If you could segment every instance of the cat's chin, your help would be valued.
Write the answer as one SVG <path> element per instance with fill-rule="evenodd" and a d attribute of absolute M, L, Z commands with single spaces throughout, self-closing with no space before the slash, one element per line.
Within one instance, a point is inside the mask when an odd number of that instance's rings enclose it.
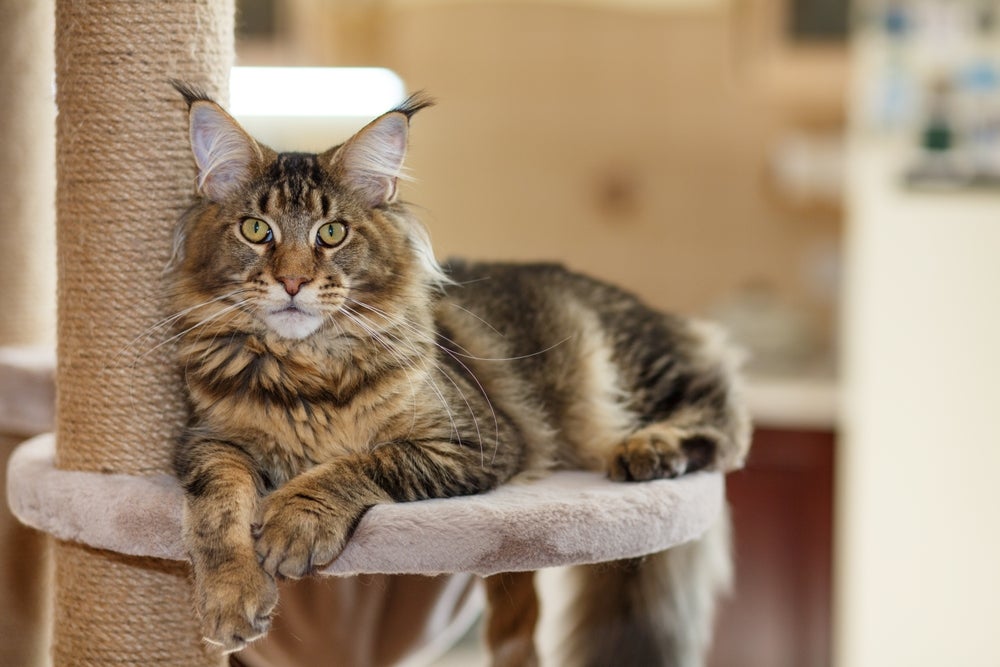
<path fill-rule="evenodd" d="M 282 338 L 296 340 L 300 340 L 309 336 L 319 329 L 323 322 L 322 316 L 291 306 L 286 308 L 266 313 L 264 317 L 265 323 L 269 329 Z"/>

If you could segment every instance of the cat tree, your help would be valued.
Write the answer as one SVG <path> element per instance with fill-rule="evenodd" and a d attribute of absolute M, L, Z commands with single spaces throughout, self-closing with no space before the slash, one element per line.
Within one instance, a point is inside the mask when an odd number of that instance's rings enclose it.
<path fill-rule="evenodd" d="M 22 521 L 55 535 L 56 588 L 53 655 L 55 665 L 219 665 L 222 659 L 200 640 L 180 537 L 181 492 L 169 473 L 170 448 L 184 420 L 182 386 L 167 329 L 157 326 L 164 316 L 160 274 L 170 255 L 174 223 L 191 198 L 195 174 L 187 142 L 183 103 L 167 83 L 168 77 L 196 82 L 224 101 L 233 53 L 233 0 L 179 0 L 149 4 L 106 0 L 58 0 L 56 14 L 57 126 L 58 344 L 56 433 L 24 444 L 10 460 L 9 504 Z M 724 500 L 721 475 L 697 474 L 679 480 L 630 485 L 611 483 L 591 473 L 561 473 L 539 483 L 502 488 L 490 495 L 374 507 L 343 554 L 325 571 L 330 574 L 473 572 L 487 574 L 630 557 L 663 549 L 702 535 L 718 517 Z"/>

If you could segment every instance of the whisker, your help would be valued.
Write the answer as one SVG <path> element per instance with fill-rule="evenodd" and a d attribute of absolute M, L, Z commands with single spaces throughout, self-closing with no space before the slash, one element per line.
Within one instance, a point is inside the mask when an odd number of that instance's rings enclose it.
<path fill-rule="evenodd" d="M 344 306 L 341 312 L 353 322 L 366 332 L 377 342 L 387 349 L 391 354 L 394 354 L 392 347 L 370 324 L 363 320 L 361 314 L 347 306 Z M 453 431 L 457 440 L 461 443 L 461 435 L 450 407 L 442 392 L 430 375 L 425 373 L 424 378 L 425 385 L 427 383 L 439 400 L 447 415 Z"/>
<path fill-rule="evenodd" d="M 459 304 L 452 301 L 447 301 L 448 305 L 456 308 L 472 316 L 490 329 L 502 338 L 506 338 L 505 334 L 501 332 L 484 319 L 475 313 Z"/>
<path fill-rule="evenodd" d="M 400 364 L 410 372 L 404 373 L 410 389 L 409 393 L 412 410 L 412 415 L 411 424 L 408 430 L 408 437 L 412 434 L 416 427 L 418 413 L 417 396 L 417 392 L 411 374 L 417 372 L 417 366 L 415 361 L 401 357 L 390 350 L 390 353 L 394 355 Z M 338 320 L 335 318 L 330 318 L 332 322 L 337 329 L 340 336 L 345 336 L 349 335 Z M 354 313 L 352 309 L 346 308 L 359 317 L 361 317 L 359 313 Z M 361 322 L 355 322 L 360 326 Z"/>
<path fill-rule="evenodd" d="M 493 460 L 495 460 L 499 443 L 499 422 L 493 405 L 485 388 L 472 370 L 460 360 L 453 356 L 451 351 L 434 341 L 429 341 L 434 345 L 452 357 L 466 372 L 476 384 L 491 412 L 495 427 L 494 447 Z M 483 440 L 478 418 L 467 397 L 454 379 L 436 362 L 432 362 L 437 371 L 446 377 L 453 385 L 466 405 L 473 419 L 482 454 Z M 406 323 L 396 323 L 401 327 L 414 328 Z M 396 337 L 397 341 L 403 344 L 408 344 L 405 340 Z M 368 305 L 351 299 L 363 307 Z M 392 321 L 391 317 L 385 316 L 387 320 Z M 351 310 L 360 317 L 360 313 Z"/>
<path fill-rule="evenodd" d="M 480 446 L 481 454 L 484 454 L 483 449 L 483 440 L 478 418 L 470 402 L 462 389 L 450 374 L 436 362 L 432 360 L 431 363 L 436 370 L 448 380 L 459 394 L 466 406 L 473 421 Z M 487 403 L 492 408 L 488 397 L 480 384 L 480 388 Z M 400 343 L 406 344 L 404 340 L 397 338 Z M 466 368 L 469 373 L 475 380 L 475 376 Z M 499 428 L 496 423 L 497 437 Z M 496 416 L 494 412 L 494 419 L 496 422 Z M 459 439 L 461 442 L 461 437 L 459 433 Z M 388 335 L 393 335 L 385 332 Z"/>
<path fill-rule="evenodd" d="M 241 308 L 245 302 L 243 301 L 231 305 L 212 315 L 201 320 L 191 327 L 162 341 L 152 348 L 135 358 L 129 368 L 130 373 L 134 376 L 136 371 L 136 367 L 140 361 L 146 358 L 160 348 L 170 343 L 180 337 L 199 327 L 210 323 Z M 133 385 L 129 385 L 129 399 L 132 409 L 136 410 L 137 406 L 137 402 L 135 398 L 135 389 Z M 185 375 L 187 372 L 187 367 L 185 367 Z"/>
<path fill-rule="evenodd" d="M 423 330 L 405 318 L 396 318 L 375 307 L 352 298 L 346 297 L 351 302 L 369 309 L 383 317 L 391 323 L 409 328 L 415 333 L 428 336 L 427 340 L 444 350 L 454 357 L 455 355 L 475 361 L 501 362 L 521 360 L 544 354 L 574 338 L 575 334 L 570 335 L 559 341 L 541 350 L 526 354 L 507 357 L 483 357 L 474 355 L 462 345 L 448 337 L 434 331 L 434 337 L 439 337 L 463 351 L 450 350 L 440 345 L 428 332 Z M 456 304 L 452 304 L 473 316 L 502 337 L 505 336 L 487 322 L 470 311 Z"/>
<path fill-rule="evenodd" d="M 177 320 L 198 309 L 203 308 L 245 292 L 245 287 L 225 294 L 217 296 L 202 302 L 198 303 L 166 317 L 151 325 L 121 348 L 115 356 L 105 366 L 113 368 L 118 360 L 131 350 L 137 347 L 139 343 L 150 339 L 161 329 L 174 324 Z"/>
<path fill-rule="evenodd" d="M 128 390 L 132 407 L 136 408 L 134 379 L 138 364 L 161 347 L 176 337 L 171 337 L 157 345 L 140 353 L 138 352 L 142 347 L 162 330 L 175 324 L 178 320 L 195 311 L 244 293 L 245 288 L 240 288 L 193 305 L 165 317 L 149 326 L 120 348 L 114 356 L 105 362 L 99 372 L 103 374 L 111 372 L 117 368 L 127 367 Z M 131 357 L 131 361 L 126 365 L 125 360 L 126 356 Z"/>
<path fill-rule="evenodd" d="M 206 325 L 216 320 L 220 317 L 236 310 L 242 309 L 246 302 L 245 300 L 226 307 L 214 314 L 201 320 L 192 326 L 162 341 L 144 354 L 143 356 L 147 356 L 161 347 L 170 343 L 198 328 Z"/>
<path fill-rule="evenodd" d="M 402 315 L 394 316 L 376 307 L 366 303 L 346 296 L 345 298 L 355 304 L 361 306 L 377 314 L 391 324 L 409 329 L 412 332 L 422 337 L 426 342 L 435 343 L 435 338 L 439 336 L 443 339 L 459 348 L 464 350 L 465 348 L 455 341 L 442 335 L 435 330 L 422 328 L 417 324 Z"/>

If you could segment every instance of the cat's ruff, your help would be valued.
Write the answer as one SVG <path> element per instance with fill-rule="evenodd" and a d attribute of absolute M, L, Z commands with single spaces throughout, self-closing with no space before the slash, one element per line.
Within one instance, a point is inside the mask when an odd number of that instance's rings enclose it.
<path fill-rule="evenodd" d="M 343 553 L 321 573 L 332 575 L 472 572 L 480 575 L 613 560 L 657 552 L 701 536 L 719 518 L 724 502 L 724 477 L 717 473 L 697 473 L 672 480 L 625 484 L 612 482 L 595 473 L 559 472 L 538 481 L 506 485 L 488 494 L 376 506 L 367 513 Z M 119 553 L 173 560 L 185 559 L 181 536 L 182 491 L 174 478 L 163 474 L 149 476 L 113 475 L 56 469 L 53 462 L 56 443 L 51 435 L 41 435 L 19 446 L 8 463 L 8 502 L 16 517 L 26 524 L 60 538 Z"/>

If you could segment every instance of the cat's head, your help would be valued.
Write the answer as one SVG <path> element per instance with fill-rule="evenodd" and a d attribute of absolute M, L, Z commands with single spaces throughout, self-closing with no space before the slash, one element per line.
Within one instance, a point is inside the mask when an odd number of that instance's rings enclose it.
<path fill-rule="evenodd" d="M 278 153 L 255 140 L 221 107 L 198 90 L 175 83 L 188 102 L 191 147 L 198 170 L 197 188 L 201 200 L 182 222 L 174 271 L 177 309 L 195 308 L 189 320 L 206 321 L 202 333 L 213 335 L 222 329 L 304 340 L 325 327 L 352 328 L 352 312 L 370 320 L 379 312 L 391 317 L 423 290 L 444 278 L 436 264 L 424 229 L 397 200 L 397 186 L 406 153 L 409 117 L 432 102 L 417 94 L 365 126 L 346 142 L 318 154 Z"/>

